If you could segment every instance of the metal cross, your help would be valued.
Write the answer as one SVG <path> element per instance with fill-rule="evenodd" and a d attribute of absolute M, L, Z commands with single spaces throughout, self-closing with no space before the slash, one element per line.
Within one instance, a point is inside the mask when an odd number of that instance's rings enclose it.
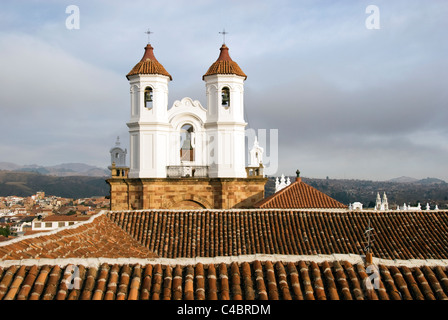
<path fill-rule="evenodd" d="M 229 33 L 228 32 L 227 33 L 223 27 L 223 31 L 218 33 L 223 35 L 223 44 L 225 44 L 225 35 Z"/>
<path fill-rule="evenodd" d="M 154 33 L 155 32 L 151 32 L 149 29 L 145 32 L 148 36 L 148 45 L 150 42 L 150 34 Z"/>

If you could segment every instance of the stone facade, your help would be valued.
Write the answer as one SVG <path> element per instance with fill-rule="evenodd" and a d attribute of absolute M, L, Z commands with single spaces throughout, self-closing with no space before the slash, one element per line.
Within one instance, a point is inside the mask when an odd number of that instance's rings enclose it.
<path fill-rule="evenodd" d="M 261 177 L 241 178 L 134 178 L 112 177 L 106 181 L 110 186 L 110 196 L 111 210 L 167 209 L 216 209 L 249 208 L 264 198 L 264 188 L 268 178 Z"/>

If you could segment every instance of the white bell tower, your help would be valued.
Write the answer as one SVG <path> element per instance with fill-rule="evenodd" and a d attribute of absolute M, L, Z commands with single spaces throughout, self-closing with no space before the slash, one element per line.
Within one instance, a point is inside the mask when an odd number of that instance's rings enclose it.
<path fill-rule="evenodd" d="M 224 43 L 220 49 L 220 54 L 216 62 L 211 66 L 203 77 L 206 85 L 207 101 L 207 119 L 205 125 L 207 131 L 208 143 L 208 154 L 209 176 L 223 178 L 243 178 L 248 177 L 245 168 L 245 127 L 247 124 L 244 119 L 244 81 L 247 77 L 237 64 L 229 57 L 229 49 Z"/>
<path fill-rule="evenodd" d="M 152 46 L 149 43 L 145 48 L 145 52 L 143 57 L 139 63 L 126 75 L 130 83 L 131 105 L 130 121 L 127 124 L 129 128 L 130 140 L 130 165 L 129 178 L 165 178 L 168 159 L 168 150 L 170 130 L 167 114 L 168 104 L 168 82 L 173 78 L 157 60 L 154 55 Z"/>

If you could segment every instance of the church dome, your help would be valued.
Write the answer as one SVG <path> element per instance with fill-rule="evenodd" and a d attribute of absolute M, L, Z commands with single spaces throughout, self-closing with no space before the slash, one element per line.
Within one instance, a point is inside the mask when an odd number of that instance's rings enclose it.
<path fill-rule="evenodd" d="M 146 45 L 144 55 L 139 63 L 136 64 L 131 71 L 127 74 L 127 78 L 132 75 L 145 74 L 157 74 L 167 76 L 172 80 L 171 76 L 166 70 L 163 65 L 158 62 L 154 55 L 153 50 L 154 48 L 149 44 Z"/>
<path fill-rule="evenodd" d="M 229 53 L 229 49 L 224 43 L 220 49 L 220 54 L 216 62 L 213 63 L 203 77 L 211 75 L 220 74 L 232 74 L 244 77 L 246 80 L 247 76 L 241 69 L 236 62 L 231 59 Z"/>

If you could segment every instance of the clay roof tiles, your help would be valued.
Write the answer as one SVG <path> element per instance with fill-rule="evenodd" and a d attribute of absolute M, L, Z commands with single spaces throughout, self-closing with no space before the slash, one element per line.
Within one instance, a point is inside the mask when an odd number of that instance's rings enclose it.
<path fill-rule="evenodd" d="M 353 265 L 347 261 L 326 261 L 319 263 L 307 261 L 301 261 L 285 263 L 270 261 L 246 263 L 214 264 L 178 265 L 174 266 L 157 264 L 153 265 L 127 264 L 121 265 L 104 263 L 99 267 L 78 265 L 12 266 L 0 273 L 0 300 L 182 300 L 354 300 L 448 300 L 448 289 L 445 284 L 446 280 L 447 267 L 412 267 L 379 265 L 380 286 L 368 288 L 366 284 L 366 271 L 363 264 Z M 78 285 L 68 289 L 66 280 L 74 266 L 79 269 Z"/>
<path fill-rule="evenodd" d="M 311 186 L 303 182 L 301 178 L 297 178 L 297 180 L 289 185 L 254 205 L 254 207 L 261 208 L 282 208 L 286 209 L 299 208 L 323 208 L 327 209 L 336 208 L 347 208 L 347 206 L 332 198 Z"/>
<path fill-rule="evenodd" d="M 155 58 L 153 50 L 154 48 L 149 44 L 146 45 L 144 55 L 141 60 L 141 61 L 136 64 L 133 68 L 126 76 L 129 80 L 129 76 L 135 75 L 146 74 L 157 74 L 169 77 L 170 80 L 172 80 L 172 76 L 168 73 L 161 63 Z"/>
<path fill-rule="evenodd" d="M 220 74 L 231 74 L 240 76 L 245 78 L 246 80 L 247 76 L 246 75 L 235 61 L 232 60 L 229 54 L 229 49 L 224 43 L 220 49 L 220 54 L 217 60 L 209 67 L 208 71 L 203 75 L 203 80 L 205 76 Z"/>
<path fill-rule="evenodd" d="M 369 220 L 376 233 L 373 249 L 374 256 L 386 259 L 448 259 L 448 211 L 416 212 L 390 211 L 386 212 L 335 210 L 322 210 L 316 211 L 284 209 L 253 209 L 251 210 L 228 210 L 166 211 L 162 210 L 129 212 L 109 212 L 107 215 L 110 220 L 130 235 L 150 252 L 164 258 L 233 256 L 253 254 L 267 254 L 306 255 L 343 253 L 363 254 L 366 240 L 364 232 L 367 228 Z"/>
<path fill-rule="evenodd" d="M 149 257 L 154 255 L 151 252 L 119 227 L 110 222 L 106 215 L 101 215 L 96 217 L 92 217 L 89 221 L 81 222 L 71 227 L 67 227 L 51 232 L 42 232 L 31 236 L 27 236 L 10 241 L 2 242 L 0 246 L 0 260 L 11 260 L 32 259 L 51 258 L 49 259 L 67 258 L 108 257 L 112 258 L 125 257 Z"/>

